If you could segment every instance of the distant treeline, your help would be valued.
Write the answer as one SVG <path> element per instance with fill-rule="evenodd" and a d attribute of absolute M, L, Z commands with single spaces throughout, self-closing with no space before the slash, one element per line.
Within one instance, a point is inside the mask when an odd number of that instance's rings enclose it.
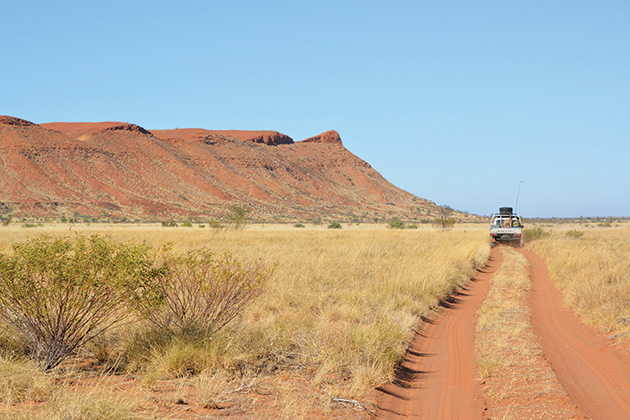
<path fill-rule="evenodd" d="M 560 218 L 556 217 L 544 218 L 539 217 L 533 218 L 524 218 L 525 223 L 614 223 L 630 221 L 630 217 L 585 217 L 581 216 L 579 217 L 570 217 Z"/>

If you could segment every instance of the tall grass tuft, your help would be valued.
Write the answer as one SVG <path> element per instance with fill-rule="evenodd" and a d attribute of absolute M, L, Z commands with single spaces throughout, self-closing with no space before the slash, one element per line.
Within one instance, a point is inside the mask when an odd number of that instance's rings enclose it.
<path fill-rule="evenodd" d="M 15 357 L 7 356 L 0 356 L 0 402 L 6 404 L 13 405 L 25 401 L 33 400 L 40 401 L 49 396 L 52 391 L 52 381 L 42 372 L 33 365 L 28 359 L 24 360 Z"/>

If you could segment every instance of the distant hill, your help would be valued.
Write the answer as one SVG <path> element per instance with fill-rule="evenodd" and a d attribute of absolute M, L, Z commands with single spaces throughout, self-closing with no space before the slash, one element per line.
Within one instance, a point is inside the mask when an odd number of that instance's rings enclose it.
<path fill-rule="evenodd" d="M 148 130 L 133 124 L 117 122 L 36 124 L 14 117 L 0 116 L 0 215 L 27 216 L 117 218 L 156 220 L 195 218 L 205 220 L 222 217 L 231 203 L 247 207 L 253 220 L 264 221 L 322 220 L 357 221 L 389 220 L 394 217 L 419 221 L 433 218 L 438 210 L 435 203 L 415 196 L 392 185 L 368 164 L 347 150 L 337 132 L 329 131 L 296 143 L 290 137 L 276 131 L 225 131 L 198 129 Z M 470 218 L 465 214 L 458 214 L 458 218 Z"/>

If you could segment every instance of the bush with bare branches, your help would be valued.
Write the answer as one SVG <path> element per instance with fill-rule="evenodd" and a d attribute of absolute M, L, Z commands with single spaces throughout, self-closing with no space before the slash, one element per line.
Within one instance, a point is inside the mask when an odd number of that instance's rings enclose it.
<path fill-rule="evenodd" d="M 200 334 L 204 337 L 208 337 L 222 328 L 239 314 L 247 304 L 260 295 L 264 289 L 271 272 L 263 267 L 261 262 L 242 262 L 229 254 L 217 255 L 206 249 L 199 249 L 180 256 L 167 255 L 165 264 L 167 274 L 159 277 L 158 286 L 162 304 L 156 307 L 151 303 L 145 310 L 146 317 L 150 323 L 175 335 Z"/>
<path fill-rule="evenodd" d="M 456 222 L 455 218 L 451 217 L 451 215 L 454 211 L 450 206 L 446 205 L 441 205 L 443 206 L 438 206 L 438 214 L 434 221 L 434 225 L 444 230 L 453 228 Z"/>

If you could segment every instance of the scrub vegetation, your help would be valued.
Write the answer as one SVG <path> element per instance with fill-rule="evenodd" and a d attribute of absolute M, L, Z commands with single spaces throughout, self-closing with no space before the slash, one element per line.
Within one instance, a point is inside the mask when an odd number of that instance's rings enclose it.
<path fill-rule="evenodd" d="M 340 400 L 358 401 L 378 385 L 393 380 L 395 370 L 421 317 L 435 310 L 441 300 L 468 281 L 474 270 L 486 263 L 489 252 L 486 229 L 441 231 L 426 229 L 403 230 L 382 228 L 329 230 L 322 226 L 305 230 L 266 228 L 214 232 L 203 229 L 119 226 L 115 228 L 85 227 L 77 241 L 75 232 L 57 228 L 38 228 L 52 237 L 44 242 L 62 244 L 74 250 L 81 243 L 97 242 L 106 246 L 118 246 L 141 258 L 141 282 L 125 290 L 124 322 L 107 324 L 92 340 L 79 341 L 71 355 L 42 378 L 55 377 L 52 391 L 32 391 L 43 402 L 37 412 L 51 413 L 64 398 L 89 403 L 93 410 L 97 399 L 83 398 L 57 378 L 72 376 L 75 364 L 88 357 L 112 375 L 133 375 L 142 389 L 154 391 L 163 380 L 182 380 L 193 389 L 202 381 L 209 388 L 246 390 L 260 378 L 296 375 L 325 394 Z M 1 337 L 2 353 L 15 355 L 6 360 L 22 363 L 34 352 L 27 342 L 18 340 L 20 329 L 14 327 L 15 334 Z M 6 261 L 16 258 L 30 235 L 18 227 L 10 227 L 0 247 Z M 209 307 L 206 300 L 223 303 L 228 290 L 243 303 L 230 312 L 219 306 Z M 110 399 L 123 414 L 145 412 L 122 399 Z M 218 391 L 204 397 L 204 406 L 215 407 L 226 397 Z M 42 238 L 26 243 L 42 245 Z M 30 391 L 19 391 L 29 399 Z"/>

